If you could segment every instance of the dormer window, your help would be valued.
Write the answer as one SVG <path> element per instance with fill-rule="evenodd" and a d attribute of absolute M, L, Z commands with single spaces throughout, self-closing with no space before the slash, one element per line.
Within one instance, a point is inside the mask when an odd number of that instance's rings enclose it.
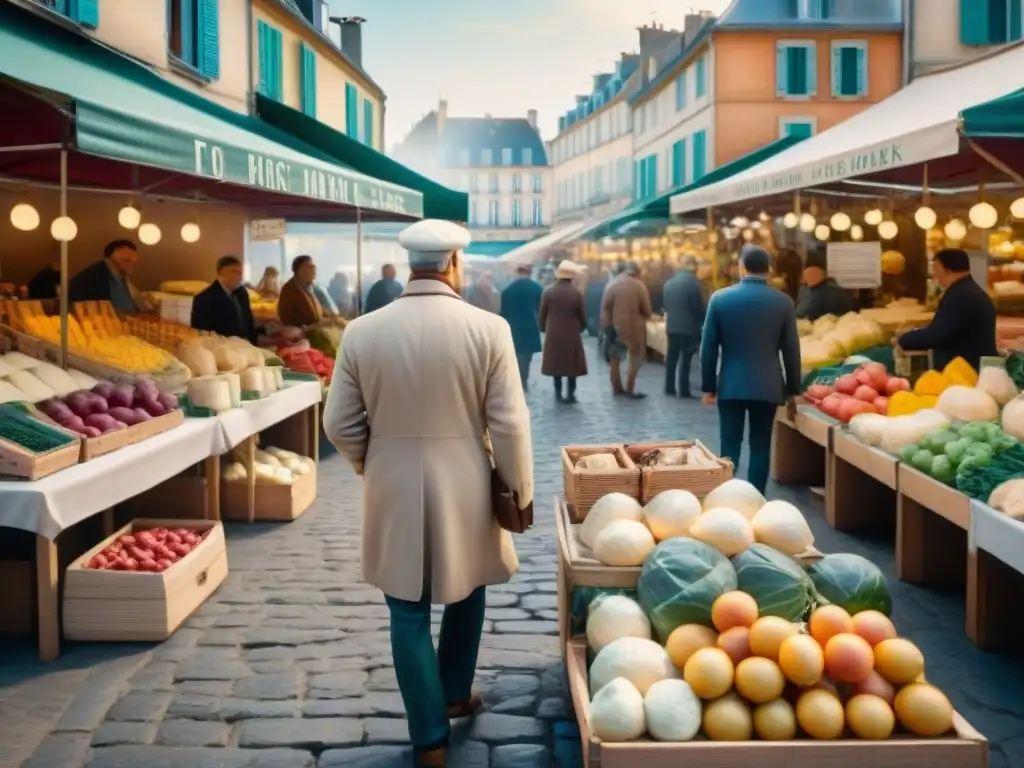
<path fill-rule="evenodd" d="M 807 20 L 825 20 L 831 18 L 831 0 L 797 0 L 798 17 Z"/>
<path fill-rule="evenodd" d="M 493 150 L 489 149 L 482 149 L 481 152 L 481 166 L 491 166 L 494 164 L 493 155 Z"/>
<path fill-rule="evenodd" d="M 651 80 L 655 79 L 657 72 L 657 63 L 656 59 L 652 58 L 648 62 L 648 79 Z"/>
<path fill-rule="evenodd" d="M 502 148 L 502 165 L 507 166 L 512 165 L 512 148 Z"/>

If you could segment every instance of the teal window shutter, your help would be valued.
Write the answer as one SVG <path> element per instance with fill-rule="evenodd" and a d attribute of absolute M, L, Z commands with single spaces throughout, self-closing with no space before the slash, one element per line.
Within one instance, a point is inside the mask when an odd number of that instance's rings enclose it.
<path fill-rule="evenodd" d="M 700 98 L 706 95 L 706 58 L 703 56 L 697 60 L 696 65 L 695 97 Z"/>
<path fill-rule="evenodd" d="M 196 7 L 194 2 L 178 2 L 180 36 L 180 55 L 182 60 L 189 64 L 195 65 L 197 59 L 196 42 L 196 20 L 195 11 Z"/>
<path fill-rule="evenodd" d="M 647 166 L 647 191 L 645 197 L 653 197 L 657 194 L 658 186 L 658 178 L 657 155 L 653 154 L 648 156 L 646 160 Z"/>
<path fill-rule="evenodd" d="M 777 47 L 777 96 L 785 96 L 789 94 L 789 80 L 788 67 L 789 61 L 788 48 L 782 44 Z"/>
<path fill-rule="evenodd" d="M 833 46 L 832 50 L 831 65 L 831 93 L 834 98 L 844 95 L 843 85 L 844 81 L 844 68 L 843 70 L 844 59 L 843 54 L 846 49 L 840 46 Z"/>
<path fill-rule="evenodd" d="M 258 79 L 257 89 L 259 93 L 265 96 L 270 96 L 270 74 L 269 51 L 269 37 L 270 27 L 264 22 L 259 20 L 257 30 Z"/>
<path fill-rule="evenodd" d="M 1008 41 L 1019 41 L 1024 35 L 1024 29 L 1022 29 L 1022 14 L 1024 14 L 1024 3 L 1010 1 L 1008 24 L 1009 25 L 1008 36 Z"/>
<path fill-rule="evenodd" d="M 694 133 L 693 138 L 692 150 L 693 154 L 693 178 L 695 181 L 703 177 L 706 173 L 706 132 L 702 130 Z"/>
<path fill-rule="evenodd" d="M 681 111 L 686 105 L 686 72 L 685 70 L 677 76 L 675 87 L 675 91 L 676 111 Z"/>
<path fill-rule="evenodd" d="M 373 147 L 375 143 L 374 114 L 374 104 L 368 99 L 364 99 L 363 104 L 363 117 L 364 121 L 363 142 L 368 146 Z"/>
<path fill-rule="evenodd" d="M 960 0 L 960 38 L 962 43 L 966 45 L 987 45 L 995 42 L 991 37 L 990 22 L 992 14 L 992 4 L 987 0 Z"/>
<path fill-rule="evenodd" d="M 301 94 L 301 111 L 305 114 L 316 118 L 317 110 L 316 100 L 317 90 L 317 83 L 316 56 L 315 51 L 304 43 L 300 43 L 300 72 Z"/>
<path fill-rule="evenodd" d="M 860 79 L 858 71 L 861 51 L 856 47 L 846 47 L 841 49 L 842 69 L 842 80 L 840 84 L 842 95 L 847 96 L 855 96 L 860 95 Z"/>
<path fill-rule="evenodd" d="M 815 43 L 810 43 L 802 48 L 803 53 L 804 69 L 806 85 L 806 94 L 812 96 L 817 95 L 817 49 Z"/>
<path fill-rule="evenodd" d="M 219 78 L 219 0 L 196 0 L 197 5 L 196 36 L 196 57 L 197 67 L 202 75 L 209 79 L 214 80 Z M 192 3 L 182 2 L 183 8 Z"/>
<path fill-rule="evenodd" d="M 282 84 L 282 37 L 280 31 L 260 20 L 258 24 L 258 34 L 259 92 L 270 99 L 281 100 Z"/>
<path fill-rule="evenodd" d="M 271 27 L 269 39 L 270 45 L 270 51 L 271 91 L 270 95 L 273 99 L 281 101 L 283 93 L 283 60 L 282 35 L 280 31 L 275 28 Z"/>
<path fill-rule="evenodd" d="M 684 181 L 685 159 L 685 144 L 684 140 L 678 140 L 673 144 L 672 149 L 671 186 L 675 188 L 683 185 Z"/>
<path fill-rule="evenodd" d="M 99 25 L 99 0 L 71 0 L 70 5 L 70 13 L 68 14 L 71 18 L 84 26 L 95 28 Z"/>
<path fill-rule="evenodd" d="M 346 116 L 346 133 L 350 138 L 358 139 L 358 132 L 359 128 L 358 119 L 358 94 L 354 85 L 350 83 L 346 83 L 345 90 Z"/>
<path fill-rule="evenodd" d="M 855 64 L 856 76 L 856 93 L 860 96 L 868 96 L 868 90 L 867 48 L 859 45 L 856 49 L 856 60 Z"/>
<path fill-rule="evenodd" d="M 791 46 L 786 49 L 787 61 L 787 81 L 786 94 L 792 96 L 801 96 L 810 94 L 808 78 L 808 53 L 807 48 L 800 46 Z"/>

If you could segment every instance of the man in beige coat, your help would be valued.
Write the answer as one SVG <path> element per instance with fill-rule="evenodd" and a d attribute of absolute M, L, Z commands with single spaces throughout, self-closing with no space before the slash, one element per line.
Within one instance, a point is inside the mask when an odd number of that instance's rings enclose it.
<path fill-rule="evenodd" d="M 639 278 L 640 268 L 636 262 L 629 262 L 623 272 L 608 284 L 602 299 L 601 320 L 604 350 L 610 364 L 610 374 L 614 395 L 626 395 L 638 399 L 645 398 L 645 394 L 635 390 L 636 380 L 640 369 L 646 358 L 646 323 L 653 313 L 648 289 Z M 627 381 L 624 389 L 621 376 L 621 361 L 628 357 Z"/>
<path fill-rule="evenodd" d="M 403 294 L 389 305 L 348 324 L 324 411 L 325 434 L 364 479 L 362 550 L 363 578 L 383 591 L 391 613 L 391 640 L 396 674 L 405 705 L 411 738 L 420 766 L 444 766 L 449 734 L 449 719 L 475 714 L 482 702 L 471 691 L 485 610 L 485 585 L 509 582 L 519 566 L 511 535 L 496 524 L 491 505 L 491 460 L 523 508 L 532 504 L 533 484 L 531 427 L 508 321 L 461 300 L 460 251 L 470 242 L 469 231 L 450 222 L 425 220 L 402 231 L 398 242 L 410 252 L 411 277 Z M 446 606 L 436 655 L 429 632 L 431 603 Z"/>

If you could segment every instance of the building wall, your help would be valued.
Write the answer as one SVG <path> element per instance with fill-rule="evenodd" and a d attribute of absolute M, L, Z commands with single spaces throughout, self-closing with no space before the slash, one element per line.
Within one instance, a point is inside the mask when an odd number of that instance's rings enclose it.
<path fill-rule="evenodd" d="M 245 113 L 249 111 L 247 98 L 250 88 L 248 68 L 247 0 L 224 0 L 219 4 L 220 77 L 208 83 L 203 83 L 199 78 L 173 71 L 168 54 L 168 20 L 166 0 L 99 0 L 99 24 L 95 30 L 84 30 L 99 41 L 152 66 L 162 75 L 176 84 L 237 112 Z"/>
<path fill-rule="evenodd" d="M 481 166 L 464 168 L 449 168 L 442 171 L 437 180 L 453 189 L 468 192 L 470 197 L 469 226 L 473 231 L 474 240 L 526 240 L 547 232 L 552 223 L 551 186 L 552 177 L 550 167 Z M 494 227 L 488 217 L 492 201 L 498 203 L 498 225 Z M 541 217 L 539 226 L 533 226 L 533 211 L 534 201 L 539 202 Z M 514 200 L 519 200 L 519 226 L 513 226 L 512 213 Z M 490 177 L 496 176 L 498 193 L 490 192 Z M 513 192 L 515 175 L 520 178 L 520 193 Z M 540 192 L 534 192 L 534 177 L 540 177 Z"/>
<path fill-rule="evenodd" d="M 905 0 L 910 11 L 906 14 L 910 28 L 910 40 L 912 63 L 912 75 L 916 76 L 974 59 L 1000 47 L 999 45 L 965 45 L 961 40 L 961 0 Z"/>
<path fill-rule="evenodd" d="M 251 32 L 253 41 L 258 40 L 258 25 L 261 20 L 279 30 L 282 35 L 283 65 L 282 80 L 282 102 L 301 111 L 300 43 L 305 43 L 316 51 L 317 103 L 317 119 L 345 134 L 347 122 L 345 90 L 346 82 L 355 85 L 358 93 L 358 126 L 361 138 L 363 130 L 363 102 L 368 98 L 373 105 L 374 119 L 374 136 L 373 147 L 383 150 L 383 101 L 371 88 L 363 76 L 345 62 L 331 44 L 290 13 L 282 8 L 277 0 L 252 0 L 253 7 Z M 251 77 L 254 84 L 259 83 L 259 58 L 254 41 Z M 232 0 L 241 6 L 245 0 Z"/>

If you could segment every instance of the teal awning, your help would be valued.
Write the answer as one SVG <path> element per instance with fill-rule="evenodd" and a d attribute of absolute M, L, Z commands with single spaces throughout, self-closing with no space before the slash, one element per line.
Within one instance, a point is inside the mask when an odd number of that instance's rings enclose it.
<path fill-rule="evenodd" d="M 967 136 L 975 138 L 1009 138 L 1014 139 L 1024 137 L 1024 88 L 1004 96 L 963 110 L 960 115 L 964 132 Z"/>
<path fill-rule="evenodd" d="M 311 117 L 278 102 L 259 95 L 257 99 L 257 112 L 262 120 L 298 138 L 352 168 L 371 177 L 403 186 L 421 193 L 423 197 L 423 213 L 425 217 L 464 222 L 468 220 L 468 194 L 450 189 L 416 172 L 395 160 Z"/>
<path fill-rule="evenodd" d="M 666 227 L 669 223 L 671 198 L 677 195 L 695 190 L 731 177 L 754 166 L 802 141 L 805 137 L 787 136 L 763 146 L 715 169 L 689 184 L 674 188 L 654 198 L 638 202 L 579 234 L 578 239 L 595 239 L 619 235 L 621 230 L 632 224 L 645 231 L 654 227 L 660 222 Z"/>
<path fill-rule="evenodd" d="M 521 240 L 519 241 L 486 241 L 472 242 L 468 247 L 464 249 L 464 254 L 470 256 L 479 256 L 496 258 L 502 256 L 507 253 L 526 244 L 529 241 Z"/>
<path fill-rule="evenodd" d="M 69 148 L 86 155 L 191 176 L 257 191 L 392 214 L 402 218 L 420 218 L 423 213 L 423 196 L 414 190 L 358 172 L 293 137 L 248 115 L 239 114 L 170 83 L 152 70 L 108 48 L 2 3 L 0 10 L 0 76 L 49 92 L 50 98 L 61 101 L 73 120 Z"/>

